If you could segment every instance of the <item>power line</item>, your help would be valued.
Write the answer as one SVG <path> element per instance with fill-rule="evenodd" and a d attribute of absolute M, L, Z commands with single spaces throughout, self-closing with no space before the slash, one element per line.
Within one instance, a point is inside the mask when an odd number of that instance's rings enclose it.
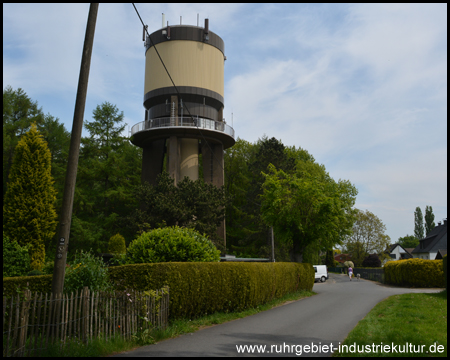
<path fill-rule="evenodd" d="M 144 23 L 134 3 L 132 3 L 133 6 L 135 10 L 150 41 L 150 45 L 154 48 L 164 68 L 175 89 L 179 98 L 181 98 L 181 95 L 170 74 L 156 47 L 153 43 L 149 33 L 148 32 L 147 27 Z M 217 159 L 209 143 L 204 136 L 201 130 L 198 126 L 198 122 L 195 122 L 195 120 L 185 103 L 183 103 L 183 109 L 184 107 L 187 111 L 192 120 L 199 132 L 205 142 L 209 148 L 211 152 L 211 154 L 214 159 L 220 166 L 223 171 L 224 171 L 224 167 L 223 167 L 221 162 Z"/>

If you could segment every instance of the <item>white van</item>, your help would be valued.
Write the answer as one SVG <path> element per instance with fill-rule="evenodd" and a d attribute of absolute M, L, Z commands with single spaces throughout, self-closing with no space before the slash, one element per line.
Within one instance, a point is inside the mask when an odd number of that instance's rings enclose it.
<path fill-rule="evenodd" d="M 328 271 L 326 265 L 313 265 L 313 266 L 315 273 L 315 281 L 319 281 L 324 282 L 328 279 Z"/>

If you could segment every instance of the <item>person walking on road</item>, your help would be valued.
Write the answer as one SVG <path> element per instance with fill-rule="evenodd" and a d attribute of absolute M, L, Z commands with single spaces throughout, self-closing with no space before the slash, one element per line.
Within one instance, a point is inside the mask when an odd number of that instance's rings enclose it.
<path fill-rule="evenodd" d="M 352 276 L 353 270 L 351 266 L 348 268 L 348 274 L 351 282 L 352 279 Z"/>

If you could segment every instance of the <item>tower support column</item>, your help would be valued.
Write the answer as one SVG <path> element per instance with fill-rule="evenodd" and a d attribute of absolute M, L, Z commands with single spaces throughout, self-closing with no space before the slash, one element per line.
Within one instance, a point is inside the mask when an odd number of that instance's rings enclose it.
<path fill-rule="evenodd" d="M 163 165 L 165 146 L 166 139 L 162 139 L 151 142 L 148 146 L 143 148 L 141 183 L 147 182 L 155 186 L 157 185 L 157 176 L 161 173 L 163 169 Z"/>
<path fill-rule="evenodd" d="M 202 153 L 203 165 L 204 181 L 214 185 L 220 187 L 224 185 L 224 166 L 223 145 L 220 143 L 213 143 L 209 142 L 202 145 Z M 219 226 L 216 233 L 220 238 L 224 240 L 224 246 L 226 250 L 226 242 L 225 219 L 224 219 Z"/>

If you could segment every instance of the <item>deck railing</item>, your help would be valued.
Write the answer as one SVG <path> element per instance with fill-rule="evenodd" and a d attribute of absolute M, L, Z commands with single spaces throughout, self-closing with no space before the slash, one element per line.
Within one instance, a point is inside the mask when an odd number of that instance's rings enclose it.
<path fill-rule="evenodd" d="M 131 129 L 131 136 L 140 131 L 155 129 L 166 127 L 197 127 L 195 128 L 210 130 L 222 132 L 234 138 L 235 132 L 233 128 L 225 123 L 204 118 L 196 117 L 166 117 L 162 118 L 159 118 L 147 120 L 134 125 Z"/>

